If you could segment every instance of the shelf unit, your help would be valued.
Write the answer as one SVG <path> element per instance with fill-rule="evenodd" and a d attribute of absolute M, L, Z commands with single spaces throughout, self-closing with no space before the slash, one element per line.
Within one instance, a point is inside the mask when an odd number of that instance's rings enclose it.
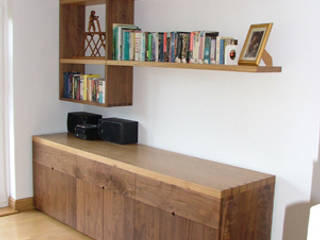
<path fill-rule="evenodd" d="M 100 106 L 104 107 L 132 105 L 133 73 L 133 68 L 130 66 L 118 66 L 106 65 L 105 63 L 107 59 L 112 59 L 112 46 L 107 43 L 112 43 L 112 27 L 113 23 L 119 23 L 133 24 L 134 8 L 134 0 L 60 0 L 60 80 L 59 99 L 63 101 L 75 102 L 85 104 Z M 104 65 L 105 71 L 105 80 L 106 78 L 105 91 L 106 95 L 104 104 L 86 101 L 80 101 L 63 97 L 63 87 L 64 89 L 63 72 L 72 72 L 70 71 L 85 73 L 85 64 L 95 64 Z M 100 4 L 102 3 L 106 4 L 106 50 L 105 48 L 106 57 L 100 58 L 76 57 L 81 47 L 83 33 L 85 30 L 85 5 Z M 62 61 L 65 59 L 73 59 L 73 61 Z"/>
<path fill-rule="evenodd" d="M 133 75 L 133 67 L 152 67 L 205 70 L 228 71 L 256 73 L 277 72 L 281 72 L 282 68 L 278 66 L 272 66 L 272 59 L 270 55 L 266 66 L 235 65 L 193 64 L 158 62 L 119 61 L 112 60 L 112 29 L 113 23 L 133 24 L 134 14 L 134 0 L 60 0 L 60 100 L 80 103 L 106 107 L 132 105 Z M 63 72 L 71 71 L 84 72 L 85 64 L 103 65 L 105 69 L 106 87 L 106 103 L 102 104 L 86 101 L 81 101 L 63 98 Z M 85 5 L 106 4 L 106 57 L 81 57 L 77 56 L 77 52 L 80 48 L 82 43 L 81 38 L 85 28 Z"/>

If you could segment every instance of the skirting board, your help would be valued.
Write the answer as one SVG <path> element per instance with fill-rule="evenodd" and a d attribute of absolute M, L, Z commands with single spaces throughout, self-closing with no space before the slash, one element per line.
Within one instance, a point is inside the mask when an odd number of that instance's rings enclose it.
<path fill-rule="evenodd" d="M 21 212 L 32 210 L 35 208 L 34 205 L 34 200 L 31 196 L 31 198 L 20 199 L 16 200 L 11 197 L 9 197 L 9 207 L 14 210 Z"/>

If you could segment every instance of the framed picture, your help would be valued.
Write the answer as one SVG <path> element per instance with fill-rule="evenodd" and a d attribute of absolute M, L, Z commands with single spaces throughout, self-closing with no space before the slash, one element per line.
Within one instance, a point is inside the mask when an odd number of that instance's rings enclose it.
<path fill-rule="evenodd" d="M 246 65 L 259 65 L 261 59 L 268 39 L 271 29 L 272 29 L 273 23 L 267 23 L 265 24 L 257 24 L 251 25 L 247 34 L 246 40 L 243 46 L 239 60 L 238 64 L 241 65 L 241 64 Z"/>

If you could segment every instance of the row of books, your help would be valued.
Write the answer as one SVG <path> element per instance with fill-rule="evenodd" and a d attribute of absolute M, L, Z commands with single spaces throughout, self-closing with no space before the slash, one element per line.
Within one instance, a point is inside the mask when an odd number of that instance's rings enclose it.
<path fill-rule="evenodd" d="M 226 48 L 229 45 L 237 45 L 238 41 L 235 38 L 219 36 L 218 32 L 197 31 L 193 32 L 143 32 L 138 26 L 127 24 L 113 24 L 113 60 L 134 61 L 143 61 L 166 62 L 187 63 L 210 64 L 226 64 L 225 56 Z"/>
<path fill-rule="evenodd" d="M 100 78 L 100 75 L 85 74 L 81 74 L 78 72 L 64 72 L 63 74 L 64 82 L 64 86 L 63 97 L 71 99 L 88 101 L 95 102 L 103 104 L 105 103 L 105 84 L 106 84 L 104 79 Z"/>

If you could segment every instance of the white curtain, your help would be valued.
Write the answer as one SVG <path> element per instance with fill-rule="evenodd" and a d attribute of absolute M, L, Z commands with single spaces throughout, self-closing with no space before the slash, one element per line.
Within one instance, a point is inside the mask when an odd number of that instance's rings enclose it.
<path fill-rule="evenodd" d="M 5 104 L 6 84 L 8 74 L 7 73 L 7 65 L 8 67 L 7 59 L 8 55 L 7 53 L 8 49 L 7 44 L 8 46 L 8 25 L 7 0 L 0 0 L 0 207 L 4 207 L 8 205 L 7 177 L 6 161 L 5 140 L 5 127 L 4 129 L 5 121 Z"/>

